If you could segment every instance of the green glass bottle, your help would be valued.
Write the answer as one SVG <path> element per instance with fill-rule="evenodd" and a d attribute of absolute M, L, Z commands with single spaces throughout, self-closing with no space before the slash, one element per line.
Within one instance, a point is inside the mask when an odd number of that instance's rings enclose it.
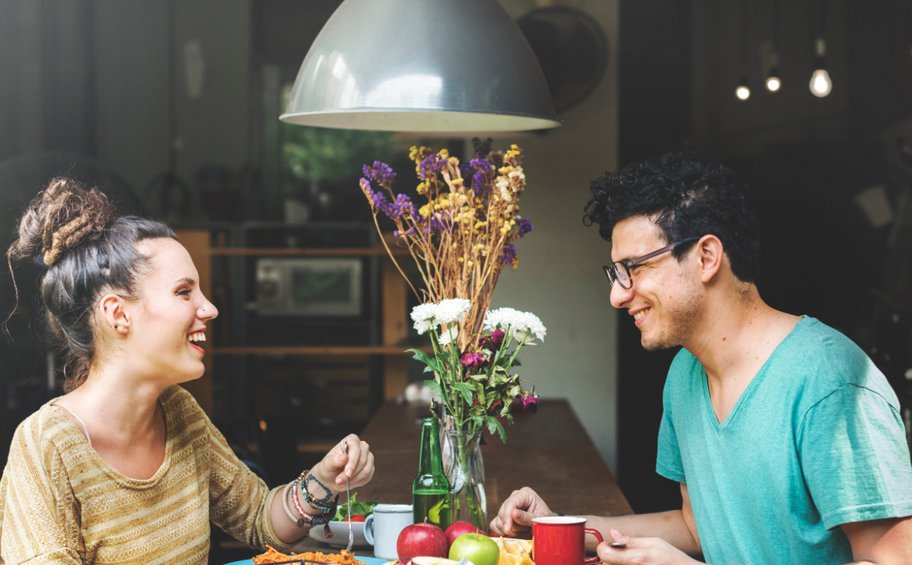
<path fill-rule="evenodd" d="M 418 473 L 413 482 L 412 489 L 414 519 L 415 523 L 427 522 L 432 523 L 444 529 L 450 524 L 450 487 L 449 482 L 444 472 L 443 467 L 437 419 L 431 417 L 422 418 Z"/>

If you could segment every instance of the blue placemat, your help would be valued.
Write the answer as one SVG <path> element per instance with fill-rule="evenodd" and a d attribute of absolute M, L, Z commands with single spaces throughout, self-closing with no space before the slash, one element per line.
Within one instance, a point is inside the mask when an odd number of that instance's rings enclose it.
<path fill-rule="evenodd" d="M 373 557 L 356 556 L 357 559 L 365 563 L 365 565 L 383 565 L 389 561 L 384 559 Z M 246 560 L 237 561 L 226 564 L 227 565 L 251 565 L 253 564 L 252 560 L 248 559 Z"/>

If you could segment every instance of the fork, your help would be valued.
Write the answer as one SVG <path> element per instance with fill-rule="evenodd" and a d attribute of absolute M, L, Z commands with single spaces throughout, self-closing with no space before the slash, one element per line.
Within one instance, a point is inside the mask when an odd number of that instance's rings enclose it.
<path fill-rule="evenodd" d="M 346 505 L 347 511 L 348 533 L 348 544 L 345 551 L 351 552 L 354 544 L 354 539 L 351 518 L 350 493 L 350 480 L 347 472 L 345 473 L 346 491 Z M 342 447 L 343 453 L 348 454 L 348 445 L 347 441 L 344 441 Z"/>

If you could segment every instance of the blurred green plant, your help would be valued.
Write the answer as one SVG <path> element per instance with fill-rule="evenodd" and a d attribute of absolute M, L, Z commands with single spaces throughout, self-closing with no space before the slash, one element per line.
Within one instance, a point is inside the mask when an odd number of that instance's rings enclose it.
<path fill-rule="evenodd" d="M 362 163 L 371 162 L 377 159 L 390 159 L 395 153 L 398 145 L 390 133 L 310 127 L 288 124 L 282 124 L 282 167 L 297 181 L 346 181 L 355 179 Z"/>

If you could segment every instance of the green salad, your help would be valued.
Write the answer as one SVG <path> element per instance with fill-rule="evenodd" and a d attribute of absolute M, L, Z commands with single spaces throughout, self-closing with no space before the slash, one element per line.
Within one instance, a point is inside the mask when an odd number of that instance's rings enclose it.
<path fill-rule="evenodd" d="M 339 504 L 335 515 L 333 521 L 347 521 L 350 513 L 353 521 L 362 521 L 373 512 L 374 507 L 379 503 L 375 501 L 367 502 L 359 502 L 357 499 L 357 493 L 353 493 L 351 497 L 350 502 Z"/>

